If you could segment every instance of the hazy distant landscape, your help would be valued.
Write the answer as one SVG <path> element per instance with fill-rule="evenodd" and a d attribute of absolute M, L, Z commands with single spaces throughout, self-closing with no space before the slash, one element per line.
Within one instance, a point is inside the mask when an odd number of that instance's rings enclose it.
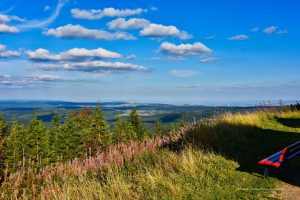
<path fill-rule="evenodd" d="M 206 106 L 185 105 L 155 104 L 132 103 L 120 102 L 102 102 L 103 110 L 106 118 L 110 123 L 114 123 L 117 116 L 125 118 L 128 117 L 131 109 L 137 109 L 145 125 L 150 126 L 154 124 L 159 118 L 164 125 L 177 122 L 182 118 L 187 122 L 193 122 L 195 117 L 196 121 L 216 115 L 219 115 L 226 112 L 241 112 L 252 111 L 260 107 L 250 107 Z M 68 113 L 77 111 L 81 109 L 94 109 L 98 103 L 73 102 L 57 101 L 1 101 L 0 106 L 0 112 L 2 112 L 6 120 L 11 121 L 15 119 L 22 122 L 27 123 L 32 119 L 33 113 L 37 114 L 39 119 L 46 123 L 50 123 L 54 115 L 57 113 L 64 117 Z"/>

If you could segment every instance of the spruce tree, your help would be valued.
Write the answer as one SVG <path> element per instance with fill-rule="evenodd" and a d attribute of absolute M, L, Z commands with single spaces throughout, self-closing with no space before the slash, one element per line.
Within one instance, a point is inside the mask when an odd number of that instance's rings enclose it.
<path fill-rule="evenodd" d="M 109 129 L 109 125 L 104 116 L 101 105 L 99 104 L 93 113 L 91 122 L 88 137 L 90 138 L 87 138 L 90 142 L 93 154 L 97 149 L 99 149 L 106 150 L 111 144 L 111 134 Z"/>
<path fill-rule="evenodd" d="M 0 114 L 0 139 L 5 137 L 5 136 L 7 133 L 7 124 L 2 114 Z"/>
<path fill-rule="evenodd" d="M 146 136 L 146 132 L 143 127 L 142 124 L 140 116 L 138 114 L 136 109 L 132 109 L 130 113 L 130 122 L 134 129 L 135 133 L 137 133 L 137 138 L 141 140 L 142 139 Z"/>
<path fill-rule="evenodd" d="M 5 137 L 7 133 L 7 124 L 3 116 L 2 115 L 1 113 L 0 116 L 0 181 L 4 171 L 5 165 L 4 166 L 5 152 L 5 147 L 4 143 Z"/>
<path fill-rule="evenodd" d="M 133 126 L 128 122 L 123 120 L 119 117 L 117 117 L 116 120 L 114 131 L 114 133 L 112 137 L 114 145 L 121 141 L 127 143 L 131 140 L 135 140 L 138 139 L 137 133 L 134 130 Z"/>
<path fill-rule="evenodd" d="M 64 124 L 63 124 L 61 129 L 59 132 L 58 137 L 57 154 L 60 158 L 63 162 L 64 161 L 78 157 L 82 157 L 85 153 L 84 137 L 87 133 L 86 129 L 83 125 L 80 120 L 79 121 L 76 115 L 67 114 L 66 118 Z"/>
<path fill-rule="evenodd" d="M 9 171 L 14 171 L 18 169 L 23 164 L 25 156 L 25 150 L 26 152 L 25 145 L 26 141 L 25 132 L 23 128 L 18 122 L 14 120 L 12 124 L 12 126 L 10 130 L 10 134 L 6 137 L 5 141 L 6 149 L 6 157 L 5 161 L 8 166 Z"/>
<path fill-rule="evenodd" d="M 58 151 L 58 143 L 60 142 L 58 139 L 59 132 L 61 131 L 61 118 L 59 114 L 55 114 L 52 120 L 52 126 L 50 130 L 49 132 L 48 130 L 49 136 L 49 152 L 48 156 L 49 158 L 49 162 L 53 162 L 58 161 L 59 156 Z"/>
<path fill-rule="evenodd" d="M 177 124 L 179 128 L 180 127 L 186 127 L 187 125 L 183 117 L 181 117 Z"/>
<path fill-rule="evenodd" d="M 42 121 L 38 119 L 36 114 L 34 114 L 34 118 L 30 123 L 27 135 L 27 140 L 26 149 L 27 155 L 29 159 L 34 165 L 34 167 L 40 167 L 42 163 L 43 160 L 47 158 L 48 153 L 49 149 L 48 145 L 48 136 L 46 128 Z"/>
<path fill-rule="evenodd" d="M 163 134 L 164 132 L 164 128 L 160 119 L 157 119 L 156 124 L 155 122 L 154 133 L 153 135 L 159 134 Z"/>

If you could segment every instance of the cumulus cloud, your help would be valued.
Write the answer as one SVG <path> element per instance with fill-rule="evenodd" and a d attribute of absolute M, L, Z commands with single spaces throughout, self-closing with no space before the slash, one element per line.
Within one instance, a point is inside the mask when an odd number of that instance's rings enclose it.
<path fill-rule="evenodd" d="M 170 25 L 172 26 L 166 26 L 159 24 L 155 24 L 153 23 L 145 27 L 140 31 L 140 35 L 142 36 L 153 37 L 177 37 L 183 40 L 189 39 L 193 37 L 193 36 L 189 34 L 185 31 L 180 31 L 177 27 Z"/>
<path fill-rule="evenodd" d="M 194 77 L 198 75 L 199 75 L 199 73 L 195 71 L 191 70 L 180 70 L 175 69 L 171 70 L 171 75 L 172 75 L 176 77 L 183 78 L 187 78 Z"/>
<path fill-rule="evenodd" d="M 250 38 L 246 35 L 242 34 L 238 35 L 236 35 L 228 38 L 228 40 L 237 40 L 235 41 L 243 40 L 247 40 Z"/>
<path fill-rule="evenodd" d="M 6 15 L 0 14 L 0 24 L 5 24 L 10 21 L 10 18 Z"/>
<path fill-rule="evenodd" d="M 27 20 L 22 18 L 21 18 L 17 16 L 12 15 L 8 15 L 0 14 L 0 24 L 5 24 L 11 21 L 24 22 Z"/>
<path fill-rule="evenodd" d="M 44 83 L 48 83 L 47 84 L 51 82 L 53 83 L 58 82 L 64 82 L 69 80 L 58 77 L 60 76 L 52 75 L 43 75 L 45 74 L 39 75 L 32 75 L 18 76 L 2 75 L 0 73 L 0 85 L 7 87 L 17 87 L 19 88 L 31 86 L 43 85 Z"/>
<path fill-rule="evenodd" d="M 6 47 L 5 45 L 1 45 L 0 43 L 0 58 L 6 58 L 19 57 L 20 55 L 21 54 L 17 51 L 6 51 Z"/>
<path fill-rule="evenodd" d="M 42 64 L 38 66 L 40 69 L 52 71 L 58 70 L 75 71 L 89 72 L 106 73 L 123 73 L 137 71 L 149 71 L 146 67 L 129 63 L 117 62 L 94 61 L 93 61 L 88 61 L 84 62 L 74 62 L 54 64 L 49 63 L 45 64 Z"/>
<path fill-rule="evenodd" d="M 48 50 L 40 48 L 34 51 L 27 51 L 27 56 L 28 54 L 29 59 L 36 61 L 42 61 L 46 62 L 47 61 L 74 61 L 85 60 L 106 59 L 110 59 L 119 58 L 123 56 L 118 53 L 114 52 L 101 48 L 94 49 L 90 50 L 83 48 L 74 48 L 64 52 L 62 52 L 58 54 L 53 54 L 48 51 Z"/>
<path fill-rule="evenodd" d="M 127 20 L 124 18 L 119 18 L 112 21 L 107 24 L 110 29 L 118 30 L 122 30 L 137 29 L 143 28 L 149 25 L 150 23 L 150 21 L 142 18 L 132 18 L 128 20 Z"/>
<path fill-rule="evenodd" d="M 212 57 L 207 57 L 209 58 L 204 58 L 199 61 L 202 63 L 211 63 L 216 61 L 217 59 L 218 61 L 218 58 Z"/>
<path fill-rule="evenodd" d="M 171 26 L 167 26 L 159 24 L 151 23 L 150 21 L 143 18 L 132 18 L 127 20 L 124 18 L 118 18 L 108 23 L 107 25 L 110 29 L 119 30 L 140 29 L 140 35 L 143 36 L 154 38 L 175 37 L 180 38 L 178 39 L 186 40 L 191 38 L 194 37 L 185 31 L 181 30 L 180 30 L 175 26 L 169 25 Z"/>
<path fill-rule="evenodd" d="M 8 33 L 15 34 L 20 32 L 16 27 L 5 25 L 7 24 L 0 24 L 0 34 L 3 33 Z"/>
<path fill-rule="evenodd" d="M 52 75 L 32 75 L 30 76 L 25 76 L 25 79 L 29 80 L 27 81 L 38 82 L 50 82 L 57 81 L 61 81 L 64 80 L 59 77 L 60 76 Z"/>
<path fill-rule="evenodd" d="M 95 29 L 88 29 L 80 25 L 75 25 L 69 24 L 67 25 L 58 27 L 55 29 L 50 29 L 43 32 L 44 35 L 57 37 L 58 38 L 66 38 L 70 39 L 79 38 L 85 39 L 104 40 L 132 40 L 136 39 L 135 37 L 127 33 L 123 32 L 118 32 L 112 33 L 107 31 Z"/>
<path fill-rule="evenodd" d="M 93 20 L 100 19 L 104 17 L 126 17 L 140 14 L 148 11 L 147 9 L 143 9 L 139 8 L 135 9 L 123 9 L 107 8 L 101 9 L 83 10 L 76 8 L 74 9 L 72 9 L 71 12 L 72 16 L 77 19 L 84 19 Z"/>
<path fill-rule="evenodd" d="M 279 28 L 276 26 L 271 26 L 266 28 L 262 31 L 264 32 L 262 33 L 271 34 L 277 30 Z"/>
<path fill-rule="evenodd" d="M 197 42 L 193 44 L 184 44 L 176 45 L 172 43 L 168 42 L 163 42 L 160 47 L 159 52 L 165 54 L 172 56 L 178 57 L 187 56 L 193 56 L 209 54 L 213 52 L 212 50 L 207 47 L 202 43 L 201 42 Z"/>

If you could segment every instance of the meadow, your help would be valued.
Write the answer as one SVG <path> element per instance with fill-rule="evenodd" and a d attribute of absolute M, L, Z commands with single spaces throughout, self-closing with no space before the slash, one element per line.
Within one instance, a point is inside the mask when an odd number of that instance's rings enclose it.
<path fill-rule="evenodd" d="M 282 199 L 281 188 L 283 184 L 299 186 L 299 158 L 292 161 L 288 168 L 272 170 L 270 179 L 265 179 L 261 176 L 263 168 L 257 165 L 260 159 L 281 149 L 285 146 L 300 140 L 300 112 L 296 110 L 285 109 L 281 110 L 260 110 L 249 113 L 226 114 L 204 121 L 195 125 L 187 125 L 165 135 L 159 135 L 155 137 L 129 143 L 120 143 L 105 152 L 98 153 L 94 156 L 79 160 L 75 159 L 69 162 L 52 164 L 46 167 L 38 173 L 31 171 L 19 171 L 6 178 L 1 187 L 1 197 L 5 199 L 13 199 L 17 198 L 26 199 L 155 199 Z"/>

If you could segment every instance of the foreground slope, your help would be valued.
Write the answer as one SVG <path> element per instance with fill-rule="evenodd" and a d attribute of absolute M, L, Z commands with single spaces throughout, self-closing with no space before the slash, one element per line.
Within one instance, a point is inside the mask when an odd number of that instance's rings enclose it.
<path fill-rule="evenodd" d="M 200 123 L 187 131 L 180 140 L 152 151 L 146 151 L 121 165 L 110 165 L 97 169 L 92 169 L 86 173 L 77 172 L 73 174 L 68 174 L 62 178 L 52 178 L 40 185 L 36 181 L 34 184 L 22 185 L 26 192 L 20 197 L 29 199 L 35 196 L 42 199 L 218 199 L 264 199 L 285 197 L 280 188 L 289 184 L 298 188 L 299 184 L 295 178 L 300 176 L 297 170 L 300 166 L 299 158 L 292 161 L 287 169 L 272 170 L 268 180 L 261 177 L 262 168 L 257 164 L 258 160 L 273 153 L 294 142 L 300 140 L 300 111 L 262 111 L 246 114 L 228 114 Z M 2 197 L 13 198 L 14 182 L 12 178 L 2 185 Z M 74 163 L 70 165 L 75 168 Z"/>

